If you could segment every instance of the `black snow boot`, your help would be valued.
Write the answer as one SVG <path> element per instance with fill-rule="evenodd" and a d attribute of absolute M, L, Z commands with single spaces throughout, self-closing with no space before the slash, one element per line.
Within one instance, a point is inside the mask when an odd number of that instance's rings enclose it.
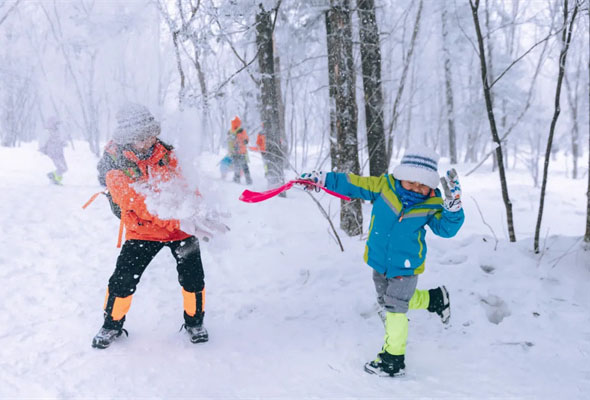
<path fill-rule="evenodd" d="M 185 323 L 182 325 L 181 330 L 184 328 L 188 334 L 191 342 L 194 343 L 200 343 L 208 341 L 208 333 L 203 324 L 204 316 L 205 312 L 198 313 L 194 316 L 190 316 L 184 312 Z"/>
<path fill-rule="evenodd" d="M 376 360 L 366 363 L 364 368 L 367 373 L 374 374 L 383 377 L 393 377 L 405 375 L 405 355 L 392 355 L 384 351 L 379 353 Z"/>
<path fill-rule="evenodd" d="M 187 332 L 192 343 L 200 343 L 208 341 L 208 331 L 204 328 L 203 324 L 191 326 L 184 324 L 182 326 Z"/>
<path fill-rule="evenodd" d="M 110 344 L 114 341 L 124 333 L 128 337 L 128 333 L 124 328 L 116 329 L 101 328 L 94 338 L 93 337 L 92 346 L 94 348 L 101 349 L 105 349 L 110 346 Z"/>
<path fill-rule="evenodd" d="M 436 312 L 440 317 L 443 324 L 448 324 L 450 320 L 451 315 L 450 304 L 450 299 L 449 294 L 444 285 L 435 289 L 429 289 L 430 300 L 427 310 L 430 312 Z"/>

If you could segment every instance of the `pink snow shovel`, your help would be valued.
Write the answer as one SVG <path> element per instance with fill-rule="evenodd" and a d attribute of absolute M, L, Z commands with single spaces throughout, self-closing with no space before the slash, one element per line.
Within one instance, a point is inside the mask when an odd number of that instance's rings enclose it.
<path fill-rule="evenodd" d="M 240 195 L 239 200 L 249 203 L 255 203 L 259 202 L 264 201 L 277 195 L 291 188 L 294 184 L 298 183 L 303 184 L 309 186 L 313 186 L 318 187 L 322 190 L 331 195 L 347 201 L 351 201 L 351 198 L 340 194 L 330 190 L 324 187 L 317 183 L 312 182 L 308 180 L 298 180 L 292 180 L 281 186 L 277 188 L 262 192 L 256 192 L 248 190 L 244 190 L 242 194 Z"/>

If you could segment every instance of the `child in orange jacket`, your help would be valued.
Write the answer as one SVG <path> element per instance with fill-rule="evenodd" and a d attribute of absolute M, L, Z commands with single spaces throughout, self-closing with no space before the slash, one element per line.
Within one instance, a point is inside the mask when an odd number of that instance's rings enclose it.
<path fill-rule="evenodd" d="M 125 331 L 123 325 L 139 280 L 150 262 L 163 247 L 168 247 L 176 261 L 179 281 L 184 302 L 184 327 L 192 343 L 206 342 L 209 334 L 203 325 L 205 298 L 204 276 L 198 237 L 207 239 L 220 225 L 202 223 L 197 219 L 180 220 L 176 219 L 162 219 L 150 212 L 145 203 L 146 195 L 137 190 L 137 184 L 142 184 L 155 193 L 162 190 L 159 185 L 180 177 L 178 163 L 172 147 L 159 140 L 160 125 L 145 106 L 137 104 L 127 104 L 117 112 L 117 127 L 98 165 L 99 177 L 103 177 L 112 200 L 120 209 L 121 224 L 126 230 L 125 241 L 117 260 L 115 270 L 109 280 L 104 307 L 104 323 L 92 342 L 92 347 L 102 349 L 106 348 Z"/>

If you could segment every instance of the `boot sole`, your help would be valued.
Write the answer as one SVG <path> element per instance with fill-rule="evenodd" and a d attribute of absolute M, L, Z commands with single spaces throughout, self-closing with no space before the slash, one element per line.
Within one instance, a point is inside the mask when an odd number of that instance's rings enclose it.
<path fill-rule="evenodd" d="M 444 285 L 440 288 L 442 289 L 443 301 L 443 305 L 447 305 L 447 307 L 442 311 L 441 316 L 442 323 L 446 325 L 449 324 L 451 316 L 450 301 L 450 296 L 448 291 Z"/>
<path fill-rule="evenodd" d="M 190 338 L 191 343 L 195 343 L 193 344 L 208 342 L 208 337 L 198 337 L 196 338 Z"/>
<path fill-rule="evenodd" d="M 376 375 L 380 377 L 400 377 L 405 375 L 405 369 L 402 369 L 396 373 L 392 374 L 390 374 L 380 369 L 378 369 L 372 368 L 367 362 L 364 367 L 365 372 L 370 373 L 368 374 Z"/>
<path fill-rule="evenodd" d="M 114 340 L 108 343 L 95 342 L 94 340 L 92 343 L 92 347 L 98 349 L 105 349 L 109 347 L 112 343 Z"/>

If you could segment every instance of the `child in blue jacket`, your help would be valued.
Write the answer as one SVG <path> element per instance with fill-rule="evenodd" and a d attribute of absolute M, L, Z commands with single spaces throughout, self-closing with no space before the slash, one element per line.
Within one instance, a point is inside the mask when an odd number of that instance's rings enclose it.
<path fill-rule="evenodd" d="M 372 201 L 373 206 L 364 256 L 364 260 L 373 270 L 373 276 L 378 302 L 385 310 L 385 344 L 376 359 L 365 364 L 365 372 L 385 376 L 396 376 L 405 374 L 405 351 L 408 332 L 408 321 L 406 314 L 409 309 L 424 309 L 438 314 L 446 325 L 450 318 L 450 303 L 448 291 L 444 286 L 428 290 L 417 290 L 418 275 L 424 272 L 427 249 L 425 238 L 427 224 L 435 235 L 447 238 L 455 236 L 465 219 L 461 203 L 461 192 L 455 169 L 448 171 L 445 177 L 440 178 L 445 196 L 444 200 L 437 188 L 439 182 L 438 167 L 439 156 L 432 150 L 425 148 L 414 148 L 406 151 L 399 165 L 389 175 L 363 177 L 352 174 L 316 171 L 300 175 L 302 179 L 307 179 L 323 185 L 328 189 L 347 196 Z"/>

